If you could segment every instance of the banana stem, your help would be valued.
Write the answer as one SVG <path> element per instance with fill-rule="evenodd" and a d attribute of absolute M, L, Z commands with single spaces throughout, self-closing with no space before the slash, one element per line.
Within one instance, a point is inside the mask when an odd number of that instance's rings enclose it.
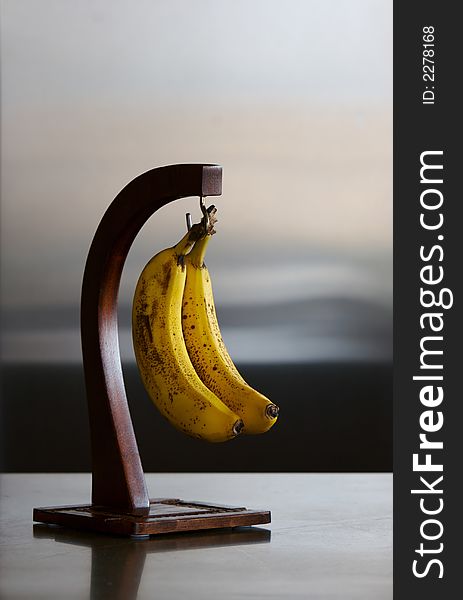
<path fill-rule="evenodd" d="M 175 252 L 179 257 L 183 256 L 189 252 L 194 245 L 204 234 L 203 227 L 201 223 L 197 223 L 191 227 L 191 228 L 175 246 Z"/>
<path fill-rule="evenodd" d="M 212 235 L 207 235 L 200 239 L 195 243 L 193 248 L 189 254 L 188 259 L 193 266 L 197 268 L 202 268 L 204 264 L 204 260 L 208 244 Z"/>
<path fill-rule="evenodd" d="M 181 258 L 188 253 L 189 253 L 193 246 L 196 248 L 196 244 L 206 239 L 200 264 L 201 265 L 204 260 L 207 244 L 210 238 L 215 232 L 214 225 L 217 221 L 216 215 L 217 209 L 212 205 L 207 210 L 209 214 L 209 220 L 208 227 L 206 227 L 204 217 L 200 223 L 192 225 L 184 236 L 174 247 L 177 255 Z"/>

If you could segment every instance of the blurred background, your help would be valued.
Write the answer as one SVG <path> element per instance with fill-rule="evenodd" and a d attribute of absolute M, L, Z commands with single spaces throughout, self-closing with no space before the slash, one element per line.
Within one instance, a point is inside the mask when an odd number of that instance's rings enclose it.
<path fill-rule="evenodd" d="M 185 232 L 185 211 L 200 219 L 198 198 L 182 200 L 162 209 L 147 223 L 133 245 L 124 270 L 120 294 L 120 338 L 127 391 L 144 466 L 146 471 L 384 471 L 392 468 L 392 3 L 388 0 L 159 0 L 141 1 L 1 0 L 1 140 L 2 470 L 16 471 L 84 471 L 90 469 L 89 439 L 79 337 L 80 286 L 88 248 L 100 218 L 119 190 L 138 174 L 154 167 L 181 162 L 218 163 L 224 167 L 223 195 L 215 200 L 219 221 L 206 258 L 213 280 L 219 319 L 229 351 L 247 380 L 282 407 L 279 422 L 268 434 L 211 447 L 178 433 L 155 411 L 143 389 L 135 365 L 130 332 L 131 301 L 138 275 L 153 253 L 176 242 Z"/>

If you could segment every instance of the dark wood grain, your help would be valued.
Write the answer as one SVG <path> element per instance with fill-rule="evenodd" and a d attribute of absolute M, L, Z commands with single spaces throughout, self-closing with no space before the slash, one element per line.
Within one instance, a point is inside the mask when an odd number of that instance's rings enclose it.
<path fill-rule="evenodd" d="M 222 168 L 216 165 L 187 164 L 168 166 L 151 170 L 134 179 L 117 195 L 100 222 L 89 251 L 83 279 L 81 303 L 81 339 L 90 424 L 92 463 L 92 504 L 110 507 L 135 514 L 146 514 L 149 509 L 149 498 L 127 402 L 120 359 L 117 323 L 117 300 L 122 271 L 129 249 L 141 228 L 154 212 L 168 203 L 183 197 L 200 196 L 215 196 L 221 194 Z"/>
<path fill-rule="evenodd" d="M 106 507 L 98 507 L 94 505 L 85 505 L 38 508 L 34 509 L 34 520 L 46 523 L 57 524 L 66 527 L 122 535 L 149 535 L 202 530 L 206 529 L 227 528 L 269 523 L 272 518 L 269 511 L 247 509 L 243 507 L 221 506 L 199 502 L 188 502 L 177 499 L 153 499 L 150 504 L 149 513 L 145 515 L 125 514 L 118 512 L 112 512 Z"/>

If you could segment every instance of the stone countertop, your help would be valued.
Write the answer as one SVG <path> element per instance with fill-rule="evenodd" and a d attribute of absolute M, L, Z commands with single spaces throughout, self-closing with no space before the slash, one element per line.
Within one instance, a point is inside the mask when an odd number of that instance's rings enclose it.
<path fill-rule="evenodd" d="M 32 523 L 32 507 L 89 503 L 91 479 L 89 474 L 4 474 L 0 480 L 0 598 L 5 599 L 75 599 L 86 598 L 186 600 L 274 598 L 284 600 L 292 598 L 359 600 L 379 600 L 392 598 L 392 474 L 217 474 L 147 474 L 147 483 L 152 497 L 171 497 L 272 510 L 272 523 L 266 526 L 158 536 L 145 540 L 134 540 L 76 531 Z"/>

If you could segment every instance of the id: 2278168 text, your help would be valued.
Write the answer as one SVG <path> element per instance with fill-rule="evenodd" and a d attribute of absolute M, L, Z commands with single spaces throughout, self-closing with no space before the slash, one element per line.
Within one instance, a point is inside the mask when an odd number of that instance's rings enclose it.
<path fill-rule="evenodd" d="M 422 62 L 423 80 L 425 83 L 425 89 L 422 96 L 422 103 L 426 105 L 433 105 L 435 102 L 435 50 L 435 38 L 434 34 L 435 30 L 434 26 L 424 26 L 422 29 L 422 37 L 423 41 L 422 46 Z"/>

